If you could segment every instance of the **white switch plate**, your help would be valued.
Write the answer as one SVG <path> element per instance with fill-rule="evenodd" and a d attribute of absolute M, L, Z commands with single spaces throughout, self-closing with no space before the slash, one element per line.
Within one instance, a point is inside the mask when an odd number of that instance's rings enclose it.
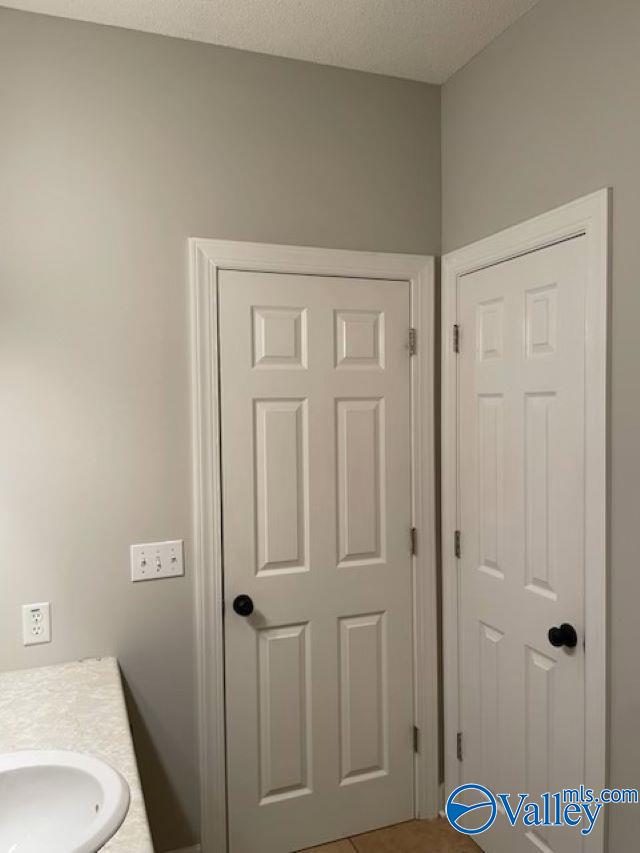
<path fill-rule="evenodd" d="M 43 603 L 24 604 L 22 608 L 23 644 L 26 646 L 51 642 L 50 602 L 41 602 Z"/>
<path fill-rule="evenodd" d="M 183 550 L 183 540 L 173 540 L 164 542 L 132 545 L 130 550 L 131 562 L 131 578 L 132 582 L 151 580 L 184 575 Z"/>

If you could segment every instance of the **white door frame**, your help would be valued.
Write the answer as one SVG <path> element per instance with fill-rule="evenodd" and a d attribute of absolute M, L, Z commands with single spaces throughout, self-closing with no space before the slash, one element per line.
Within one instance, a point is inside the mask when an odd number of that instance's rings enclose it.
<path fill-rule="evenodd" d="M 433 403 L 434 332 L 433 328 L 434 260 L 431 256 L 374 253 L 192 238 L 189 243 L 192 302 L 192 354 L 194 505 L 194 564 L 201 796 L 202 853 L 227 853 L 227 812 L 224 670 L 222 533 L 220 465 L 219 376 L 217 280 L 219 269 L 340 276 L 406 281 L 410 284 L 410 321 L 417 334 L 417 355 L 411 359 L 411 406 L 412 512 L 419 543 L 413 562 L 414 638 L 414 716 L 420 731 L 420 749 L 415 762 L 415 815 L 423 818 L 436 816 L 439 805 L 438 762 L 437 613 L 435 551 L 434 410 Z"/>
<path fill-rule="evenodd" d="M 607 441 L 608 411 L 607 366 L 610 190 L 604 189 L 448 254 L 443 257 L 442 294 L 442 489 L 444 720 L 445 786 L 447 793 L 459 784 L 460 765 L 457 759 L 457 733 L 459 729 L 459 700 L 458 601 L 459 565 L 453 546 L 455 532 L 459 528 L 458 422 L 457 418 L 458 376 L 457 362 L 453 347 L 453 328 L 457 321 L 458 280 L 461 276 L 583 234 L 587 242 L 585 377 L 585 627 L 587 642 L 585 653 L 585 690 L 589 700 L 586 707 L 585 752 L 586 784 L 597 790 L 605 787 L 607 775 L 607 644 L 606 621 L 608 534 L 608 460 Z M 585 851 L 603 851 L 605 823 L 601 820 L 585 843 Z"/>

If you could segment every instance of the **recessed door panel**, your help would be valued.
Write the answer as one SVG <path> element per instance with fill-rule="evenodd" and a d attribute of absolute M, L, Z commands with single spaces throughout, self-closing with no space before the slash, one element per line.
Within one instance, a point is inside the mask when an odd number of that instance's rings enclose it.
<path fill-rule="evenodd" d="M 308 542 L 308 477 L 307 400 L 267 400 L 254 400 L 254 422 L 257 570 L 260 574 L 308 570 L 307 550 Z"/>
<path fill-rule="evenodd" d="M 503 490 L 503 449 L 502 407 L 503 401 L 501 395 L 481 395 L 478 399 L 478 437 L 479 537 L 480 569 L 499 578 L 503 578 L 503 569 L 501 560 L 503 523 L 502 514 Z"/>
<path fill-rule="evenodd" d="M 253 330 L 253 367 L 263 369 L 284 369 L 307 368 L 307 317 L 304 309 L 296 308 L 265 306 L 252 306 Z"/>
<path fill-rule="evenodd" d="M 350 368 L 379 369 L 384 368 L 385 347 L 384 330 L 384 313 L 375 311 L 340 310 L 335 312 L 335 351 L 336 367 L 341 368 Z"/>
<path fill-rule="evenodd" d="M 548 655 L 537 650 L 525 648 L 525 672 L 526 746 L 526 772 L 527 790 L 537 794 L 551 790 L 551 785 L 554 775 L 551 771 L 553 756 L 552 752 L 554 739 L 551 729 L 553 722 L 552 708 L 555 676 L 555 660 Z"/>
<path fill-rule="evenodd" d="M 507 686 L 501 682 L 503 674 L 502 658 L 504 653 L 504 632 L 480 622 L 478 636 L 480 667 L 478 684 L 480 696 L 479 707 L 481 739 L 481 773 L 483 784 L 497 790 L 500 776 L 499 769 L 500 753 L 498 748 L 503 708 L 500 700 Z"/>
<path fill-rule="evenodd" d="M 312 784 L 311 751 L 310 650 L 308 637 L 309 629 L 308 624 L 262 629 L 259 634 L 259 696 L 261 804 L 310 793 Z"/>
<path fill-rule="evenodd" d="M 529 358 L 552 355 L 556 349 L 556 307 L 557 285 L 538 287 L 526 292 L 526 351 Z"/>
<path fill-rule="evenodd" d="M 492 360 L 501 358 L 503 353 L 503 298 L 489 300 L 480 304 L 477 311 L 477 347 L 478 357 L 480 361 Z"/>
<path fill-rule="evenodd" d="M 532 592 L 555 600 L 557 595 L 554 589 L 554 538 L 553 534 L 554 514 L 552 499 L 553 479 L 560 474 L 553 470 L 550 449 L 553 431 L 558 428 L 552 419 L 555 393 L 543 393 L 525 395 L 525 470 L 526 578 L 527 588 Z"/>
<path fill-rule="evenodd" d="M 369 615 L 341 618 L 340 623 L 340 724 L 342 784 L 350 784 L 387 773 L 387 759 L 388 743 L 387 720 L 388 688 L 385 613 L 378 613 Z"/>
<path fill-rule="evenodd" d="M 341 565 L 355 562 L 361 564 L 384 559 L 385 485 L 382 473 L 384 466 L 384 399 L 365 400 L 337 400 L 337 430 L 339 549 L 339 560 Z"/>

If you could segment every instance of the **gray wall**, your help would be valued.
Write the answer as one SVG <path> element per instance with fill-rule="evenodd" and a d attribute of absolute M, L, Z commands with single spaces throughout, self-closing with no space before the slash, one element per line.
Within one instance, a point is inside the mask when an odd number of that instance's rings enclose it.
<path fill-rule="evenodd" d="M 611 780 L 615 785 L 638 786 L 640 762 L 640 681 L 638 668 L 640 581 L 638 542 L 640 462 L 638 439 L 640 432 L 639 344 L 640 292 L 640 3 L 635 0 L 544 0 L 443 86 L 443 240 L 445 252 L 604 186 L 613 186 L 612 380 L 612 497 L 610 626 L 611 712 Z M 640 834 L 640 813 L 637 808 L 619 806 L 610 809 L 610 850 L 614 853 L 636 850 Z"/>
<path fill-rule="evenodd" d="M 198 236 L 401 252 L 438 252 L 440 228 L 439 89 L 427 85 L 228 50 L 206 45 L 0 9 L 0 492 L 2 543 L 0 566 L 0 669 L 30 667 L 84 656 L 117 654 L 127 681 L 136 742 L 157 849 L 183 846 L 198 838 L 194 697 L 193 594 L 190 568 L 191 478 L 187 237 Z M 133 586 L 129 581 L 128 544 L 174 537 L 187 539 L 187 578 Z M 20 604 L 40 600 L 52 601 L 53 643 L 25 650 L 20 637 Z"/>

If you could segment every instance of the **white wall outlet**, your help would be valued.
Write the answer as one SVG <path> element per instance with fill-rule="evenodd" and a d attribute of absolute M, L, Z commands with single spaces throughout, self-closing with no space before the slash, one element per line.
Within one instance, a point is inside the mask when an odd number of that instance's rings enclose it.
<path fill-rule="evenodd" d="M 23 643 L 25 646 L 51 642 L 51 629 L 50 606 L 49 601 L 40 603 L 26 604 L 22 606 Z"/>
<path fill-rule="evenodd" d="M 131 578 L 132 582 L 151 580 L 184 575 L 183 550 L 183 540 L 173 540 L 164 542 L 146 544 L 132 545 L 130 550 L 131 560 Z"/>

